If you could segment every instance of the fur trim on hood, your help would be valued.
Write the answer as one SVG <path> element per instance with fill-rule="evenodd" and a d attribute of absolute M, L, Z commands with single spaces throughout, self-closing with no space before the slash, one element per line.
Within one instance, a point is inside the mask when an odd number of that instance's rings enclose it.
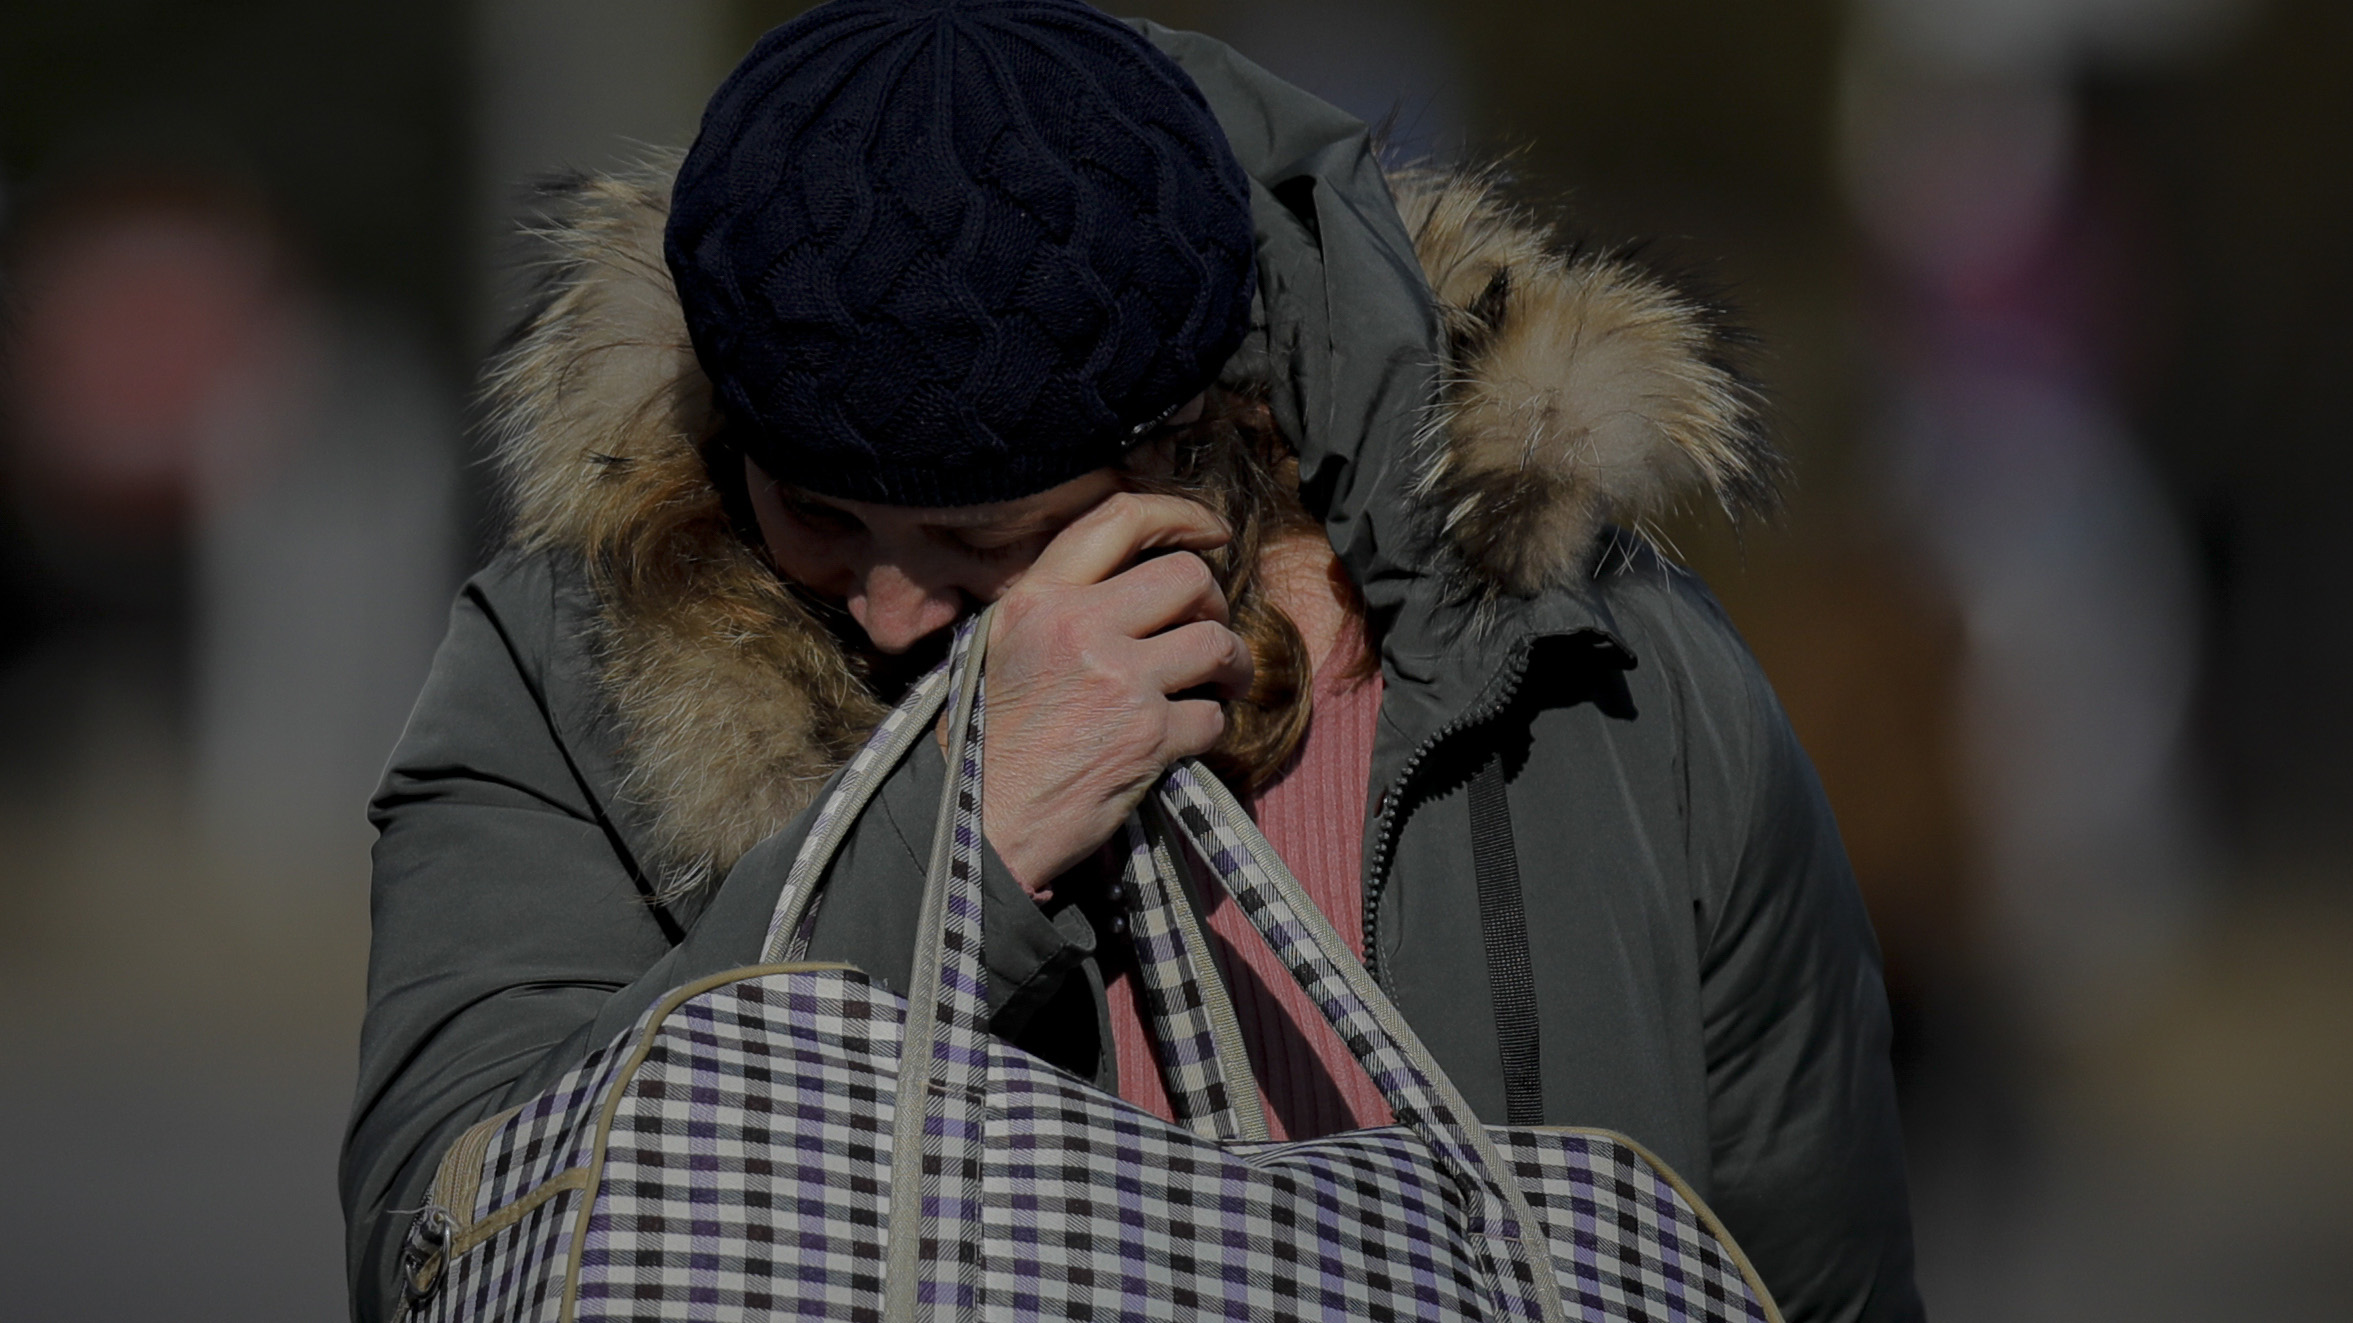
<path fill-rule="evenodd" d="M 1693 297 L 1629 259 L 1563 245 L 1549 227 L 1503 200 L 1488 174 L 1413 172 L 1392 176 L 1392 190 L 1439 309 L 1447 340 L 1440 398 L 1425 436 L 1425 460 L 1415 492 L 1437 519 L 1475 594 L 1529 596 L 1580 575 L 1606 523 L 1640 526 L 1695 488 L 1706 491 L 1731 515 L 1770 504 L 1780 464 L 1759 426 L 1755 391 L 1732 365 L 1730 351 L 1741 338 L 1716 305 Z"/>
<path fill-rule="evenodd" d="M 664 889 L 680 893 L 715 875 L 798 813 L 883 714 L 849 659 L 739 536 L 705 472 L 699 447 L 718 424 L 711 389 L 692 352 L 661 253 L 672 158 L 632 175 L 580 178 L 553 191 L 555 214 L 539 236 L 553 248 L 548 297 L 493 366 L 486 385 L 517 546 L 577 558 L 602 604 L 597 657 L 624 738 L 625 796 L 645 811 Z M 1547 227 L 1499 200 L 1487 176 L 1412 173 L 1392 179 L 1397 202 L 1438 302 L 1449 341 L 1419 486 L 1474 596 L 1526 596 L 1582 577 L 1605 523 L 1640 524 L 1696 487 L 1737 512 L 1768 493 L 1775 468 L 1757 427 L 1752 393 L 1726 362 L 1731 338 L 1715 310 L 1624 258 L 1565 249 Z"/>

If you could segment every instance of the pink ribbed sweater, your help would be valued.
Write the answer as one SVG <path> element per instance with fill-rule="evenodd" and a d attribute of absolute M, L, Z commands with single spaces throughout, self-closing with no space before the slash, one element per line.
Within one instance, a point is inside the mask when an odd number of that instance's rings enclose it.
<path fill-rule="evenodd" d="M 1373 744 L 1382 691 L 1381 678 L 1344 675 L 1363 648 L 1361 633 L 1352 623 L 1316 673 L 1310 729 L 1292 764 L 1247 805 L 1263 832 L 1355 954 L 1362 958 L 1361 842 Z M 1368 1077 L 1231 901 L 1217 893 L 1207 918 L 1214 959 L 1230 994 L 1272 1131 L 1277 1138 L 1303 1138 L 1391 1122 L 1391 1113 Z M 1165 1118 L 1173 1114 L 1159 1074 L 1150 1034 L 1139 1013 L 1132 974 L 1122 973 L 1107 985 L 1122 1097 Z"/>

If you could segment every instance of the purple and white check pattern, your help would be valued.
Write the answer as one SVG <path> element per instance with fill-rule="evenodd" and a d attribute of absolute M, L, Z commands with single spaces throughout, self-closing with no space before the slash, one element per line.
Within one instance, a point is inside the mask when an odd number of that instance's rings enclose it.
<path fill-rule="evenodd" d="M 561 1298 L 572 1233 L 580 1207 L 580 1192 L 567 1189 L 544 1201 L 511 1226 L 454 1259 L 421 1318 L 482 1320 L 498 1323 L 550 1323 L 560 1317 Z"/>
<path fill-rule="evenodd" d="M 959 630 L 949 658 L 951 722 L 960 711 L 964 718 L 951 743 L 945 876 L 929 879 L 923 914 L 930 931 L 919 931 L 916 940 L 937 954 L 928 1073 L 922 1092 L 922 1151 L 917 1165 L 898 1161 L 891 1174 L 895 1190 L 913 1169 L 920 1183 L 920 1218 L 894 1218 L 893 1235 L 913 1221 L 920 1229 L 913 1308 L 923 1319 L 967 1317 L 977 1303 L 980 1247 L 970 1230 L 979 1223 L 990 1048 L 983 934 L 981 783 L 985 710 L 978 667 L 971 665 L 986 617 Z M 918 986 L 926 982 L 927 963 L 920 945 L 914 976 Z M 902 1082 L 901 1105 L 911 1101 Z"/>
<path fill-rule="evenodd" d="M 1683 1196 L 1652 1158 L 1621 1136 L 1594 1130 L 1512 1130 L 1493 1126 L 1488 1133 L 1509 1162 L 1545 1230 L 1569 1314 L 1578 1319 L 1674 1319 L 1762 1321 L 1776 1317 L 1725 1233 Z"/>
<path fill-rule="evenodd" d="M 593 1163 L 595 1127 L 604 1099 L 614 1093 L 633 1034 L 596 1051 L 500 1125 L 482 1158 L 478 1193 L 471 1208 L 450 1210 L 461 1227 L 472 1225 L 530 1196 L 552 1181 Z M 556 1319 L 561 1305 L 572 1233 L 582 1199 L 578 1191 L 558 1191 L 510 1226 L 448 1262 L 437 1291 L 420 1317 L 477 1319 L 502 1323 Z"/>
<path fill-rule="evenodd" d="M 1472 1112 L 1394 1011 L 1384 1018 L 1372 1008 L 1387 1001 L 1343 947 L 1227 790 L 1191 761 L 1173 767 L 1156 792 L 1198 858 L 1208 866 L 1293 977 L 1327 1018 L 1389 1102 L 1399 1123 L 1422 1136 L 1441 1169 L 1454 1178 L 1477 1244 L 1488 1257 L 1496 1313 L 1532 1321 L 1557 1317 L 1558 1295 L 1538 1278 L 1538 1228 L 1529 1224 L 1521 1195 L 1482 1134 L 1471 1129 Z"/>
<path fill-rule="evenodd" d="M 687 1001 L 653 1029 L 652 1047 L 615 1107 L 578 1271 L 576 1319 L 709 1318 L 878 1318 L 888 1218 L 891 1129 L 904 1003 L 844 970 L 753 977 Z"/>
<path fill-rule="evenodd" d="M 951 780 L 949 865 L 933 916 L 939 956 L 918 1163 L 893 1163 L 909 1003 L 844 969 L 754 971 L 659 1008 L 497 1130 L 469 1225 L 586 1166 L 596 1176 L 584 1191 L 565 1190 L 455 1260 L 418 1317 L 440 1320 L 883 1320 L 895 1295 L 886 1276 L 895 1190 L 912 1174 L 921 1213 L 915 1317 L 996 1319 L 1542 1318 L 1556 1294 L 1562 1319 L 1768 1323 L 1778 1317 L 1720 1230 L 1634 1144 L 1600 1132 L 1465 1128 L 1470 1113 L 1420 1045 L 1295 891 L 1229 800 L 1185 766 L 1163 783 L 1162 800 L 1190 846 L 1217 874 L 1381 1084 L 1401 1124 L 1288 1144 L 1226 1142 L 1152 1116 L 987 1036 L 980 954 L 978 695 Z M 1137 940 L 1155 945 L 1163 969 L 1188 969 L 1174 924 L 1154 928 L 1145 903 Z M 1163 1019 L 1215 1061 L 1197 993 Z M 1518 1242 L 1522 1214 L 1530 1219 L 1534 1254 Z M 862 794 L 849 775 L 834 795 Z"/>
<path fill-rule="evenodd" d="M 968 1239 L 980 1274 L 965 1317 L 1073 1319 L 1488 1318 L 1486 1261 L 1427 1142 L 1402 1125 L 1288 1144 L 1218 1145 L 1130 1106 L 1000 1043 L 988 1049 L 989 1099 L 978 1147 L 979 1218 Z M 881 1319 L 892 1110 L 903 1001 L 849 972 L 823 971 L 757 976 L 704 993 L 647 1028 L 653 1047 L 620 1089 L 579 1269 L 575 1319 Z M 1760 1321 L 1769 1317 L 1729 1250 L 1634 1148 L 1603 1134 L 1492 1130 L 1544 1227 L 1571 1318 Z M 455 1264 L 431 1318 L 552 1319 L 580 1208 L 567 1193 Z"/>
<path fill-rule="evenodd" d="M 1140 1007 L 1158 1053 L 1164 1087 L 1175 1115 L 1197 1134 L 1210 1139 L 1238 1139 L 1243 1132 L 1216 1043 L 1215 1035 L 1194 958 L 1207 959 L 1209 953 L 1189 951 L 1173 907 L 1182 901 L 1172 880 L 1162 878 L 1159 857 L 1139 815 L 1131 815 L 1126 827 L 1129 848 L 1123 879 L 1129 898 L 1130 935 L 1135 949 Z"/>

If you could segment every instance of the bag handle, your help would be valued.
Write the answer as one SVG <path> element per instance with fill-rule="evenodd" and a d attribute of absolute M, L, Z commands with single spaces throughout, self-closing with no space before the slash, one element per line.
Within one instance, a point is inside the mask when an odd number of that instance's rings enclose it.
<path fill-rule="evenodd" d="M 949 658 L 948 770 L 919 916 L 894 1101 L 883 1316 L 889 1323 L 968 1316 L 977 1304 L 983 1130 L 988 1047 L 981 880 L 981 736 L 986 712 L 980 698 L 980 670 L 994 613 L 993 606 L 958 629 Z"/>
<path fill-rule="evenodd" d="M 1235 1013 L 1211 956 L 1208 940 L 1184 888 L 1168 832 L 1146 830 L 1143 813 L 1130 814 L 1124 828 L 1128 847 L 1122 883 L 1128 908 L 1125 916 L 1135 956 L 1137 1001 L 1151 1031 L 1166 1094 L 1177 1119 L 1205 1138 L 1224 1141 L 1266 1141 L 1271 1135 Z"/>
<path fill-rule="evenodd" d="M 945 1307 L 952 1318 L 977 1301 L 982 1146 L 989 1042 L 981 923 L 981 749 L 986 718 L 981 681 L 993 608 L 960 627 L 949 657 L 949 770 L 921 909 L 895 1104 L 885 1319 L 911 1323 Z M 1560 1323 L 1564 1315 L 1548 1247 L 1518 1182 L 1442 1069 L 1346 948 L 1227 790 L 1192 759 L 1173 766 L 1156 791 L 1163 831 L 1171 824 L 1213 872 L 1381 1089 L 1399 1119 L 1426 1142 L 1464 1194 L 1471 1228 L 1489 1260 L 1490 1287 L 1503 1314 Z"/>
<path fill-rule="evenodd" d="M 1133 939 L 1139 956 L 1139 1000 L 1162 1050 L 1166 1088 L 1180 1120 L 1207 1139 L 1262 1141 L 1270 1136 L 1231 1006 L 1208 958 L 1206 939 L 1185 899 L 1162 880 L 1176 876 L 1172 868 L 1155 866 L 1155 854 L 1166 856 L 1166 840 L 1145 834 L 1140 816 L 1131 815 L 1126 827 L 1130 851 L 1124 882 L 1132 899 Z M 932 725 L 948 696 L 948 664 L 944 661 L 915 684 L 833 782 L 789 870 L 765 934 L 761 963 L 781 963 L 805 958 L 814 906 L 828 864 L 873 796 Z"/>
<path fill-rule="evenodd" d="M 808 942 L 807 918 L 827 866 L 875 793 L 932 725 L 948 694 L 949 667 L 945 660 L 916 683 L 898 705 L 884 719 L 836 779 L 791 866 L 768 925 L 760 962 L 772 964 L 802 958 Z"/>
<path fill-rule="evenodd" d="M 773 963 L 805 945 L 808 912 L 829 862 L 864 807 L 945 705 L 949 711 L 949 769 L 921 906 L 895 1102 L 885 1319 L 908 1323 L 946 1307 L 949 1317 L 970 1312 L 977 1300 L 982 1133 L 989 1038 L 981 923 L 981 748 L 985 717 L 981 678 L 993 608 L 960 625 L 947 660 L 913 688 L 836 780 L 794 861 L 771 918 L 762 958 Z M 1427 1142 L 1465 1195 L 1471 1226 L 1489 1261 L 1490 1285 L 1504 1314 L 1559 1323 L 1565 1318 L 1548 1247 L 1515 1177 L 1453 1085 L 1222 784 L 1194 759 L 1172 766 L 1130 832 L 1129 874 L 1146 911 L 1185 905 L 1173 837 L 1205 864 L 1360 1062 L 1402 1123 Z M 1157 960 L 1161 977 L 1193 978 L 1208 952 L 1191 950 L 1182 925 L 1172 925 Z M 1203 1033 L 1190 1050 L 1204 1072 L 1218 1070 L 1217 1034 Z M 1213 1128 L 1228 1134 L 1235 1123 L 1229 1112 Z"/>
<path fill-rule="evenodd" d="M 1186 759 L 1171 767 L 1154 794 L 1161 808 L 1322 1014 L 1376 1085 L 1400 1123 L 1416 1131 L 1473 1199 L 1472 1222 L 1491 1250 L 1502 1249 L 1491 1286 L 1513 1297 L 1514 1312 L 1558 1323 L 1565 1317 L 1548 1245 L 1516 1176 L 1454 1084 L 1281 860 L 1229 790 L 1196 759 Z M 1519 1290 L 1505 1292 L 1506 1279 Z"/>

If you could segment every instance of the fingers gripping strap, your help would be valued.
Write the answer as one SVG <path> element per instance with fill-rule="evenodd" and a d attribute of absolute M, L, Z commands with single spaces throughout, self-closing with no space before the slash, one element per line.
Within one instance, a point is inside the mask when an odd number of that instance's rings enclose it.
<path fill-rule="evenodd" d="M 1446 1075 L 1367 974 L 1224 786 L 1191 759 L 1172 767 L 1159 788 L 1160 801 L 1289 972 L 1326 1017 L 1388 1101 L 1399 1121 L 1420 1132 L 1474 1202 L 1474 1220 L 1488 1232 L 1486 1243 L 1503 1251 L 1496 1287 L 1515 1305 L 1554 1323 L 1565 1317 L 1542 1230 L 1511 1171 Z M 1505 1291 L 1506 1276 L 1520 1289 Z"/>
<path fill-rule="evenodd" d="M 764 964 L 799 958 L 805 945 L 804 920 L 829 862 L 873 795 L 931 726 L 948 690 L 948 670 L 945 662 L 924 677 L 882 722 L 843 772 L 820 808 L 787 876 L 766 933 L 761 960 Z"/>

